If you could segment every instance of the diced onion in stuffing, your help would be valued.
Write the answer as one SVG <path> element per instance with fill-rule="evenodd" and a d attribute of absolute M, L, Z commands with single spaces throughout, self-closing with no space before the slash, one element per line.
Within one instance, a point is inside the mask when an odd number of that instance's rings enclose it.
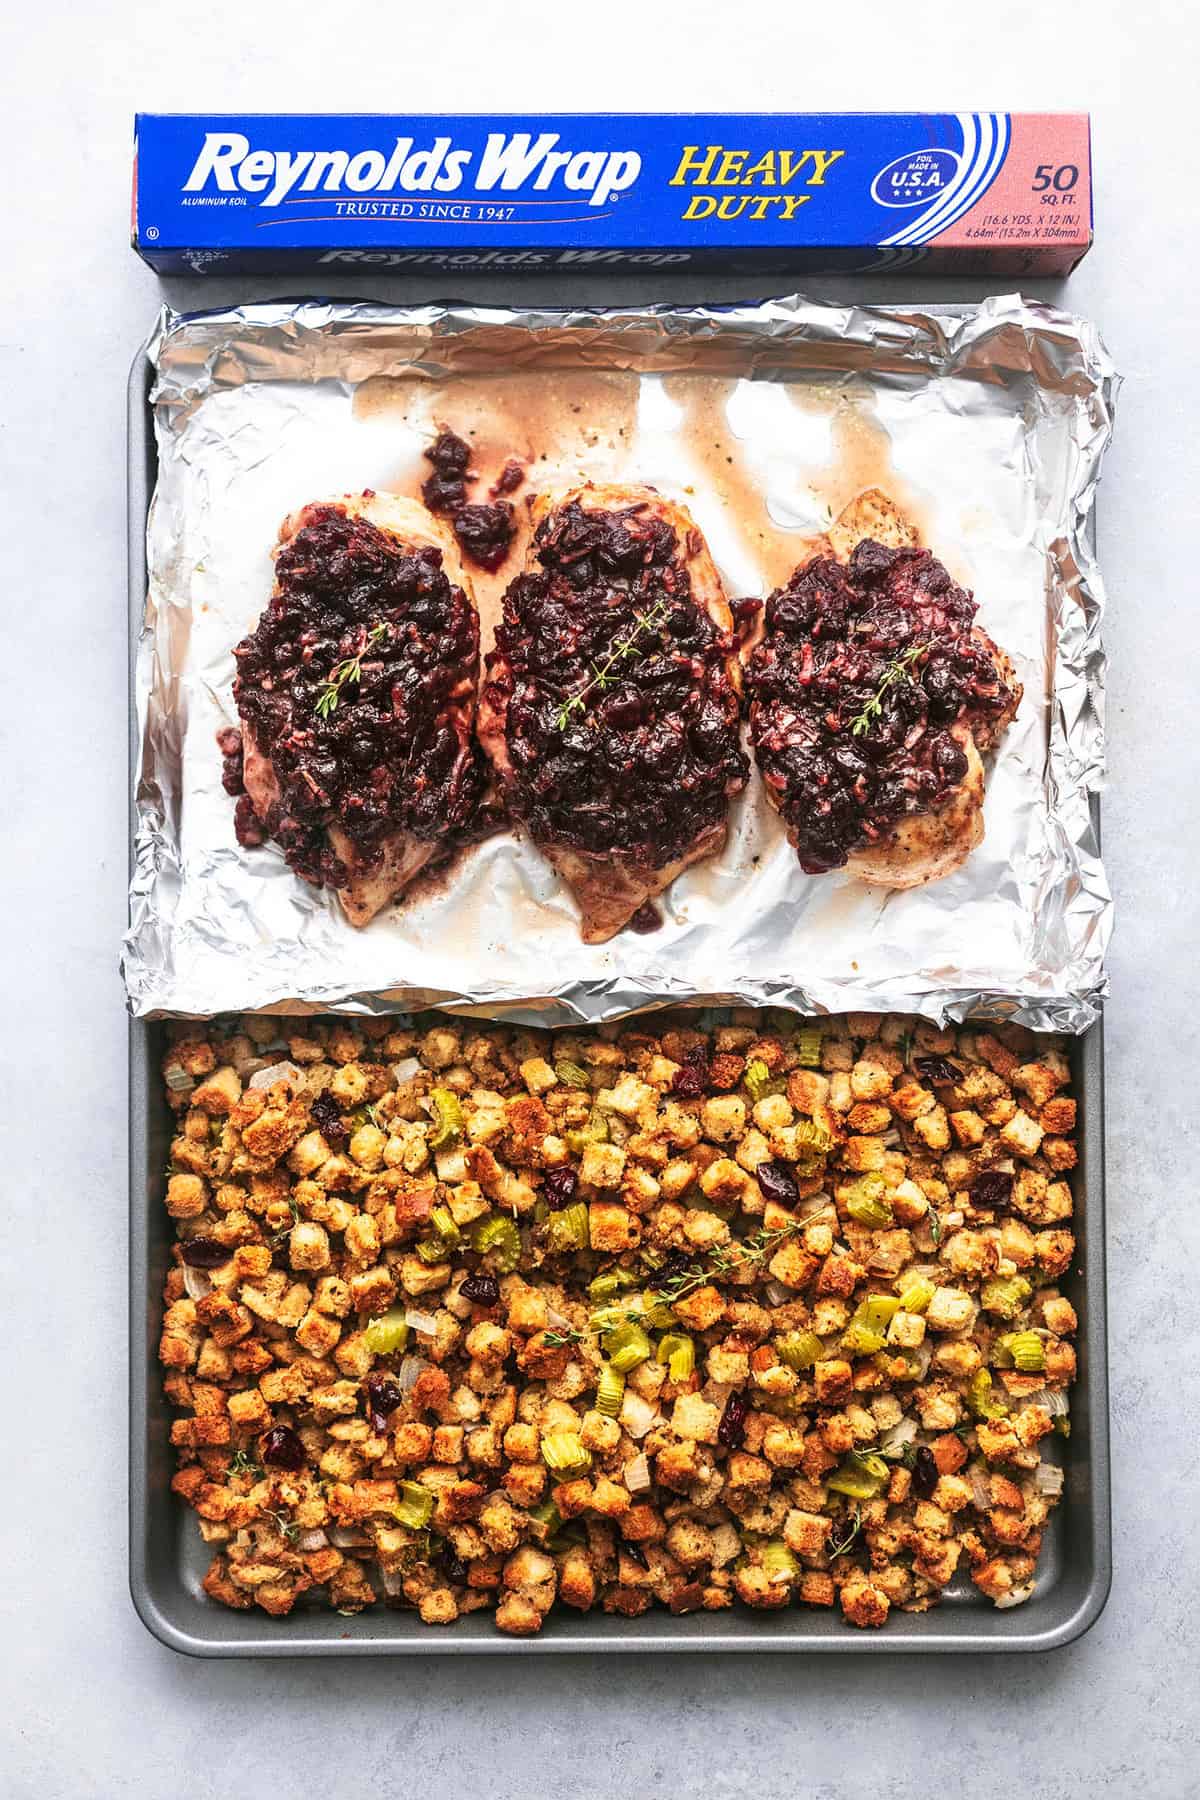
<path fill-rule="evenodd" d="M 794 1290 L 775 1280 L 771 1280 L 766 1283 L 764 1290 L 764 1296 L 770 1306 L 774 1307 L 786 1304 L 792 1299 Z"/>
<path fill-rule="evenodd" d="M 639 1454 L 626 1464 L 623 1472 L 625 1485 L 630 1493 L 645 1491 L 652 1485 L 648 1460 L 644 1454 Z"/>
<path fill-rule="evenodd" d="M 1064 1470 L 1056 1465 L 1040 1462 L 1034 1473 L 1034 1479 L 1038 1492 L 1043 1495 L 1054 1497 L 1061 1495 L 1064 1483 Z"/>
<path fill-rule="evenodd" d="M 398 1087 L 413 1079 L 421 1070 L 421 1062 L 415 1057 L 407 1057 L 391 1066 L 390 1071 Z"/>
<path fill-rule="evenodd" d="M 1032 1406 L 1042 1409 L 1053 1419 L 1068 1417 L 1070 1408 L 1067 1395 L 1060 1390 L 1042 1389 L 1026 1396 L 1020 1411 Z"/>
<path fill-rule="evenodd" d="M 165 1071 L 165 1078 L 168 1088 L 173 1092 L 187 1092 L 192 1090 L 195 1085 L 194 1080 L 180 1064 L 170 1064 Z"/>
<path fill-rule="evenodd" d="M 330 1540 L 323 1529 L 315 1529 L 307 1531 L 301 1532 L 297 1539 L 297 1548 L 304 1552 L 312 1552 L 326 1547 Z"/>
<path fill-rule="evenodd" d="M 627 1388 L 623 1401 L 619 1421 L 632 1438 L 639 1440 L 645 1436 L 660 1417 L 657 1409 L 635 1392 Z"/>
<path fill-rule="evenodd" d="M 1008 1593 L 995 1600 L 995 1607 L 1000 1610 L 1008 1609 L 1022 1604 L 1030 1598 L 1034 1591 L 1035 1582 L 1031 1581 L 1021 1586 L 1013 1589 Z"/>
<path fill-rule="evenodd" d="M 464 1149 L 460 1146 L 453 1146 L 437 1152 L 435 1156 L 436 1173 L 440 1181 L 451 1184 L 458 1184 L 467 1180 L 468 1172 Z"/>
<path fill-rule="evenodd" d="M 873 1247 L 869 1265 L 871 1269 L 894 1275 L 903 1267 L 906 1259 L 906 1252 L 902 1242 L 886 1244 L 879 1242 Z"/>
<path fill-rule="evenodd" d="M 354 1528 L 340 1526 L 332 1528 L 328 1534 L 329 1541 L 337 1548 L 342 1549 L 362 1548 L 370 1545 L 371 1540 L 367 1534 Z"/>
<path fill-rule="evenodd" d="M 386 1595 L 390 1598 L 398 1598 L 402 1596 L 405 1577 L 404 1571 L 399 1569 L 390 1571 L 385 1569 L 381 1571 L 382 1584 Z"/>
<path fill-rule="evenodd" d="M 301 1070 L 291 1061 L 281 1061 L 260 1069 L 251 1077 L 248 1085 L 251 1090 L 267 1090 L 279 1082 L 286 1082 L 294 1088 L 299 1088 L 303 1080 Z"/>
<path fill-rule="evenodd" d="M 213 1284 L 208 1272 L 183 1264 L 183 1275 L 185 1290 L 189 1298 L 194 1301 L 201 1300 L 212 1291 Z"/>
<path fill-rule="evenodd" d="M 918 1434 L 918 1425 L 915 1420 L 907 1417 L 902 1419 L 884 1435 L 879 1444 L 880 1451 L 886 1456 L 896 1456 L 908 1445 L 914 1441 Z"/>
<path fill-rule="evenodd" d="M 979 1511 L 988 1511 L 992 1504 L 990 1485 L 987 1473 L 980 1464 L 971 1464 L 966 1471 L 972 1490 L 973 1503 Z"/>
<path fill-rule="evenodd" d="M 424 1359 L 416 1356 L 406 1356 L 401 1363 L 398 1375 L 398 1384 L 403 1394 L 410 1393 L 421 1373 L 430 1366 Z"/>
<path fill-rule="evenodd" d="M 407 1308 L 405 1312 L 405 1321 L 411 1329 L 422 1335 L 431 1336 L 435 1335 L 438 1329 L 436 1315 L 411 1308 Z"/>

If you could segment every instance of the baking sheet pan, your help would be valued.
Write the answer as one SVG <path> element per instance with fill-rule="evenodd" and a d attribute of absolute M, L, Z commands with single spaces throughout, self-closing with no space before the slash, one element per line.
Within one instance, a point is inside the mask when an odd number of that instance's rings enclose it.
<path fill-rule="evenodd" d="M 1080 1316 L 1078 1381 L 1073 1391 L 1064 1494 L 1045 1537 L 1034 1598 L 1022 1606 L 999 1612 L 967 1582 L 949 1591 L 941 1606 L 923 1615 L 894 1614 L 882 1632 L 857 1632 L 826 1612 L 797 1607 L 758 1615 L 746 1609 L 675 1617 L 666 1612 L 629 1619 L 556 1611 L 536 1639 L 506 1638 L 485 1614 L 469 1616 L 445 1631 L 424 1625 L 413 1612 L 374 1609 L 349 1619 L 330 1611 L 300 1611 L 276 1621 L 259 1612 L 236 1613 L 207 1601 L 199 1585 L 210 1558 L 191 1513 L 169 1493 L 174 1460 L 169 1440 L 171 1410 L 162 1392 L 157 1350 L 172 1230 L 162 1202 L 170 1123 L 157 1075 L 164 1025 L 135 1019 L 130 1021 L 130 1586 L 134 1607 L 149 1631 L 171 1649 L 196 1656 L 393 1655 L 685 1651 L 839 1653 L 1032 1651 L 1061 1647 L 1079 1637 L 1100 1616 L 1111 1580 L 1111 1547 L 1104 1229 L 1104 1062 L 1102 1022 L 1094 1025 L 1071 1046 L 1074 1086 L 1079 1102 L 1079 1164 L 1075 1179 L 1078 1256 L 1064 1288 Z M 145 523 L 154 478 L 153 443 L 147 406 L 149 366 L 140 352 L 130 377 L 128 522 L 131 680 L 146 588 Z M 131 769 L 138 752 L 131 720 Z"/>

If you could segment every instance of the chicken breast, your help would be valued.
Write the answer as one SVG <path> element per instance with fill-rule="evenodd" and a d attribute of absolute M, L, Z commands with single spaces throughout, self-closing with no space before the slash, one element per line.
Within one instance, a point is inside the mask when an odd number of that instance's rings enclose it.
<path fill-rule="evenodd" d="M 582 486 L 538 496 L 532 505 L 533 533 L 524 569 L 508 588 L 479 708 L 479 737 L 505 788 L 511 814 L 556 869 L 579 903 L 583 941 L 601 943 L 632 922 L 648 930 L 658 920 L 650 905 L 690 863 L 718 853 L 725 842 L 729 799 L 746 784 L 748 764 L 739 744 L 740 669 L 732 640 L 732 614 L 706 544 L 687 511 L 644 485 Z"/>
<path fill-rule="evenodd" d="M 1023 693 L 1009 657 L 975 623 L 975 602 L 919 542 L 917 531 L 886 494 L 872 488 L 856 498 L 821 537 L 812 539 L 788 584 L 770 597 L 746 657 L 752 742 L 770 801 L 781 812 L 805 872 L 820 873 L 843 866 L 869 884 L 902 890 L 942 879 L 960 866 L 983 838 L 983 761 L 1015 714 Z"/>
<path fill-rule="evenodd" d="M 256 629 L 234 651 L 239 666 L 234 691 L 241 723 L 238 836 L 245 845 L 275 837 L 292 869 L 314 885 L 331 885 L 350 924 L 363 926 L 470 831 L 487 783 L 473 734 L 480 632 L 470 584 L 452 536 L 411 498 L 368 492 L 305 505 L 280 529 L 273 596 Z M 226 786 L 237 788 L 229 773 L 237 755 L 227 747 Z"/>

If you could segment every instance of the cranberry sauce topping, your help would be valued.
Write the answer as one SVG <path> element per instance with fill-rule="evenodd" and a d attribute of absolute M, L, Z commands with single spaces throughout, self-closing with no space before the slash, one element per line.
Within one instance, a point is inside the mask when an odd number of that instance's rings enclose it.
<path fill-rule="evenodd" d="M 525 477 L 524 466 L 516 459 L 508 459 L 496 481 L 489 489 L 490 498 L 495 499 L 503 497 L 516 490 L 522 483 Z"/>
<path fill-rule="evenodd" d="M 749 674 L 752 738 L 761 769 L 795 835 L 801 867 L 815 874 L 843 865 L 851 852 L 879 841 L 904 815 L 933 810 L 967 774 L 967 758 L 950 727 L 991 720 L 1012 706 L 1014 698 L 984 646 L 971 635 L 977 605 L 926 549 L 892 549 L 870 540 L 858 544 L 847 565 L 821 558 L 800 569 L 767 602 L 765 637 L 753 654 Z"/>
<path fill-rule="evenodd" d="M 244 793 L 244 767 L 242 734 L 233 728 L 225 728 L 217 733 L 217 743 L 222 755 L 222 784 L 225 792 L 235 799 Z"/>
<path fill-rule="evenodd" d="M 447 429 L 442 428 L 434 442 L 423 454 L 433 466 L 433 471 L 422 486 L 422 499 L 431 512 L 449 515 L 467 502 L 467 482 L 472 478 L 469 472 L 470 448 L 466 442 Z"/>
<path fill-rule="evenodd" d="M 738 744 L 739 703 L 725 664 L 733 645 L 693 597 L 674 529 L 642 504 L 611 512 L 586 511 L 574 500 L 542 522 L 534 542 L 541 569 L 520 575 L 507 589 L 495 655 L 489 658 L 490 696 L 498 709 L 507 700 L 507 746 L 513 769 L 511 803 L 537 840 L 588 852 L 618 851 L 657 868 L 677 858 L 701 832 L 722 822 L 729 796 L 744 786 L 749 768 Z"/>
<path fill-rule="evenodd" d="M 472 739 L 470 708 L 478 662 L 478 619 L 462 590 L 448 581 L 437 549 L 409 550 L 363 518 L 352 519 L 335 506 L 312 507 L 306 525 L 278 552 L 276 592 L 256 628 L 234 651 L 239 665 L 234 691 L 242 721 L 270 762 L 279 792 L 262 824 L 278 839 L 293 870 L 316 884 L 344 885 L 348 871 L 327 842 L 326 827 L 335 823 L 346 833 L 363 868 L 379 861 L 386 838 L 400 830 L 431 841 L 470 825 L 482 792 L 482 762 Z M 245 795 L 238 803 L 239 837 L 243 837 Z"/>
<path fill-rule="evenodd" d="M 451 526 L 460 548 L 468 559 L 489 572 L 495 572 L 506 558 L 515 532 L 513 521 L 513 507 L 504 500 L 488 504 L 472 504 L 459 507 L 451 517 Z"/>
<path fill-rule="evenodd" d="M 442 428 L 432 446 L 423 453 L 434 469 L 422 487 L 422 497 L 429 510 L 448 516 L 458 544 L 466 557 L 491 573 L 496 570 L 507 556 L 515 532 L 512 506 L 498 497 L 514 490 L 524 477 L 520 463 L 509 460 L 491 492 L 493 504 L 468 504 L 468 484 L 476 478 L 469 467 L 471 446 L 448 429 Z"/>

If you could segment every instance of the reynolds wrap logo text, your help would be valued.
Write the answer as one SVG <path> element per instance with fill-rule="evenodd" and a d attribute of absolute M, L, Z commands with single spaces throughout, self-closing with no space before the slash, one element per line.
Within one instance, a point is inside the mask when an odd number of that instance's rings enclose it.
<path fill-rule="evenodd" d="M 568 191 L 587 196 L 586 204 L 598 209 L 632 186 L 642 169 L 638 152 L 559 148 L 560 133 L 489 133 L 480 153 L 455 147 L 452 137 L 438 135 L 427 148 L 417 148 L 413 138 L 397 136 L 391 149 L 275 150 L 253 148 L 249 137 L 239 132 L 209 132 L 182 191 L 197 194 L 213 187 L 220 193 L 254 195 L 262 208 L 276 207 L 293 194 L 357 195 L 455 193 L 470 179 L 475 193 L 545 191 L 559 178 Z"/>

